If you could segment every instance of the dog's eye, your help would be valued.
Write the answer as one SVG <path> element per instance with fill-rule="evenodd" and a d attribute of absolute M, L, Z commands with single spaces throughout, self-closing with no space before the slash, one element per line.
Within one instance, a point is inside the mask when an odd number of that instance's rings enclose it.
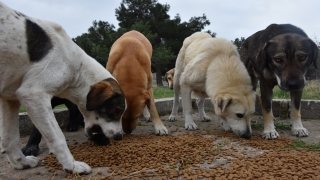
<path fill-rule="evenodd" d="M 301 56 L 300 55 L 299 60 L 302 61 L 306 60 L 307 56 Z"/>
<path fill-rule="evenodd" d="M 244 114 L 238 113 L 236 113 L 236 116 L 239 118 L 243 118 L 244 116 Z"/>
<path fill-rule="evenodd" d="M 168 79 L 169 80 L 171 80 L 170 76 Z"/>
<path fill-rule="evenodd" d="M 280 61 L 281 63 L 282 59 L 278 57 L 274 57 L 273 60 L 279 63 Z"/>

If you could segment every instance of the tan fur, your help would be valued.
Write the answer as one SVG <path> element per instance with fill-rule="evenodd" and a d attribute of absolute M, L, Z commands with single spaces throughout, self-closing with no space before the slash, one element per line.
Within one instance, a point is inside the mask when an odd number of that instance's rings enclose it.
<path fill-rule="evenodd" d="M 155 125 L 156 134 L 165 135 L 169 133 L 161 121 L 155 105 L 154 100 L 152 85 L 151 59 L 152 53 L 152 45 L 144 35 L 136 31 L 130 31 L 121 36 L 113 45 L 110 52 L 108 62 L 106 67 L 109 72 L 116 78 L 119 83 L 121 88 L 124 92 L 127 104 L 127 108 L 122 118 L 123 130 L 127 133 L 131 133 L 133 129 L 135 129 L 138 119 L 146 105 L 150 110 L 151 118 Z"/>
<path fill-rule="evenodd" d="M 217 114 L 223 123 L 227 123 L 230 127 L 238 136 L 247 138 L 251 136 L 250 117 L 255 110 L 255 93 L 252 89 L 251 81 L 248 73 L 244 65 L 240 60 L 236 47 L 229 41 L 221 38 L 212 38 L 209 34 L 198 32 L 185 39 L 183 46 L 180 51 L 176 62 L 174 82 L 175 96 L 174 107 L 177 103 L 176 96 L 179 96 L 180 86 L 181 88 L 182 104 L 184 111 L 186 122 L 185 129 L 193 130 L 198 129 L 190 114 L 192 111 L 190 99 L 192 90 L 202 99 L 209 97 L 214 105 L 216 116 Z M 174 120 L 176 115 L 174 111 L 176 111 L 175 106 L 169 120 Z M 238 118 L 241 114 L 244 118 Z"/>
<path fill-rule="evenodd" d="M 174 73 L 175 69 L 173 68 L 174 69 L 170 69 L 170 70 L 166 72 L 164 79 L 165 77 L 165 79 L 168 83 L 168 87 L 171 89 L 173 89 L 174 83 L 173 78 L 174 80 Z"/>

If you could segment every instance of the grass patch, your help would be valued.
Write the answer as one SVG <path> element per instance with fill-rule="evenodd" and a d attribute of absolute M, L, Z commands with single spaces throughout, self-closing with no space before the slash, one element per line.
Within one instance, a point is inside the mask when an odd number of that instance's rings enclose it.
<path fill-rule="evenodd" d="M 309 144 L 308 144 L 301 140 L 294 140 L 290 146 L 286 147 L 288 149 L 303 149 L 313 151 L 320 151 L 320 141 L 319 143 Z"/>
<path fill-rule="evenodd" d="M 158 87 L 153 87 L 154 94 L 154 98 L 156 99 L 165 98 L 174 97 L 174 91 L 165 86 L 160 87 L 160 86 Z"/>
<path fill-rule="evenodd" d="M 306 85 L 303 90 L 302 99 L 317 100 L 319 100 L 320 98 L 320 81 L 318 80 L 311 80 L 313 81 L 308 81 L 307 80 Z M 277 86 L 275 86 L 273 90 L 273 98 L 276 99 L 290 99 L 290 93 L 288 92 L 283 91 Z M 257 92 L 260 96 L 260 89 L 261 88 L 257 87 Z"/>
<path fill-rule="evenodd" d="M 306 85 L 303 91 L 302 98 L 302 99 L 319 100 L 320 100 L 320 81 L 318 80 L 315 80 L 311 81 L 307 81 Z M 165 98 L 174 97 L 174 91 L 170 89 L 166 86 L 161 86 L 163 87 L 158 86 L 160 87 L 153 87 L 154 93 L 154 98 L 156 99 Z M 291 93 L 282 91 L 277 85 L 273 90 L 273 98 L 276 99 L 290 99 L 290 94 Z M 64 105 L 59 105 L 58 107 L 57 105 L 54 109 L 66 108 L 66 106 Z M 26 112 L 26 111 L 22 106 L 20 109 L 20 112 Z M 257 92 L 260 96 L 260 90 L 258 86 L 257 88 Z"/>
<path fill-rule="evenodd" d="M 291 126 L 283 123 L 278 122 L 275 122 L 275 125 L 274 123 L 276 130 L 291 130 Z M 264 126 L 263 123 L 259 122 L 253 123 L 252 121 L 251 126 L 251 128 L 254 130 L 262 130 Z"/>
<path fill-rule="evenodd" d="M 58 109 L 65 108 L 67 107 L 63 104 L 57 106 L 53 109 Z M 26 112 L 25 108 L 21 106 L 19 112 L 21 113 L 22 112 Z"/>

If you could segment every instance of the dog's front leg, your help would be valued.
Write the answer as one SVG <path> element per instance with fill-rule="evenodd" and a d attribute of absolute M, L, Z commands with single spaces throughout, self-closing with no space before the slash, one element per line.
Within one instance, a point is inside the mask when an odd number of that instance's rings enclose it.
<path fill-rule="evenodd" d="M 198 127 L 194 122 L 192 115 L 192 106 L 191 95 L 192 89 L 187 85 L 181 85 L 181 92 L 182 102 L 183 112 L 185 120 L 185 129 L 188 130 L 197 130 L 198 128 Z"/>
<path fill-rule="evenodd" d="M 33 123 L 38 129 L 41 133 L 46 142 L 49 149 L 50 153 L 54 155 L 61 164 L 66 172 L 73 173 L 83 174 L 87 174 L 91 172 L 91 168 L 85 163 L 76 161 L 70 152 L 67 146 L 65 138 L 55 118 L 51 105 L 51 96 L 42 92 L 46 92 L 40 88 L 35 87 L 35 89 L 29 90 L 30 88 L 21 87 L 16 91 L 22 105 L 26 108 L 27 112 Z"/>
<path fill-rule="evenodd" d="M 272 110 L 272 95 L 273 95 L 272 91 L 273 87 L 266 83 L 268 82 L 261 80 L 260 79 L 261 102 L 262 106 L 263 119 L 264 125 L 263 137 L 266 139 L 276 139 L 280 136 L 279 135 L 275 128 L 274 123 L 274 118 Z"/>
<path fill-rule="evenodd" d="M 150 110 L 150 113 L 151 119 L 154 124 L 155 132 L 156 135 L 168 135 L 168 131 L 166 127 L 163 124 L 160 118 L 157 110 L 156 107 L 154 100 L 153 89 L 151 88 L 148 90 L 151 97 L 150 100 L 150 104 L 149 102 L 148 106 Z"/>
<path fill-rule="evenodd" d="M 20 148 L 20 144 L 19 123 L 19 111 L 20 105 L 19 101 L 11 101 L 0 99 L 0 126 L 2 134 L 1 135 L 1 153 L 6 154 L 11 164 L 15 169 L 19 169 L 32 168 L 37 166 L 39 161 L 37 157 L 31 156 L 25 156 L 22 152 Z"/>
<path fill-rule="evenodd" d="M 290 109 L 291 109 L 290 115 L 292 127 L 292 134 L 299 137 L 305 137 L 309 136 L 309 132 L 303 127 L 301 119 L 301 115 L 300 111 L 301 105 L 301 101 L 302 91 L 290 91 L 291 101 Z"/>
<path fill-rule="evenodd" d="M 201 122 L 202 121 L 207 122 L 211 121 L 211 118 L 208 116 L 206 114 L 204 110 L 205 97 L 199 97 L 196 102 L 197 102 L 198 109 Z"/>

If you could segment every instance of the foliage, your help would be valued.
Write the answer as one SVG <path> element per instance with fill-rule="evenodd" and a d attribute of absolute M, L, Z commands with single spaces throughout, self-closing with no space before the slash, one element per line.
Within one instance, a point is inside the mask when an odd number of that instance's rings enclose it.
<path fill-rule="evenodd" d="M 241 39 L 237 38 L 233 41 L 232 41 L 237 47 L 239 53 L 241 49 L 241 47 L 243 43 L 246 39 L 243 37 L 239 38 Z"/>
<path fill-rule="evenodd" d="M 161 76 L 168 70 L 174 67 L 176 57 L 179 52 L 185 38 L 196 32 L 203 30 L 210 22 L 205 15 L 192 17 L 188 22 L 181 22 L 181 18 L 178 13 L 172 20 L 167 12 L 171 9 L 169 4 L 161 4 L 156 0 L 122 0 L 119 7 L 115 9 L 115 13 L 116 17 L 119 22 L 119 28 L 116 30 L 114 25 L 108 23 L 103 21 L 93 21 L 93 25 L 88 30 L 88 32 L 74 38 L 73 41 L 77 44 L 89 55 L 95 59 L 104 66 L 106 65 L 111 46 L 117 39 L 125 33 L 131 30 L 137 30 L 146 36 L 151 43 L 153 47 L 152 67 L 157 72 L 157 84 L 161 86 L 162 85 Z M 212 36 L 217 35 L 209 30 L 207 32 Z"/>
<path fill-rule="evenodd" d="M 88 29 L 88 33 L 85 33 L 75 38 L 73 38 L 73 41 L 84 50 L 87 54 L 95 59 L 101 64 L 105 66 L 107 61 L 110 49 L 114 41 L 119 37 L 121 37 L 116 33 L 115 28 L 115 26 L 107 22 L 101 21 L 93 21 L 93 26 L 92 26 Z"/>
<path fill-rule="evenodd" d="M 196 32 L 201 31 L 206 26 L 210 24 L 210 22 L 204 13 L 202 16 L 190 18 L 189 22 L 182 22 L 179 13 L 171 20 L 168 12 L 170 9 L 170 5 L 157 3 L 157 0 L 122 0 L 121 4 L 116 10 L 116 15 L 120 28 L 128 30 L 131 29 L 138 29 L 134 27 L 138 21 L 141 24 L 148 25 L 149 34 L 153 34 L 155 38 L 148 38 L 154 48 L 152 60 L 153 67 L 156 69 L 157 77 L 157 84 L 162 86 L 161 76 L 164 72 L 174 67 L 176 55 L 178 54 L 185 38 Z M 216 34 L 208 31 L 213 37 Z"/>

